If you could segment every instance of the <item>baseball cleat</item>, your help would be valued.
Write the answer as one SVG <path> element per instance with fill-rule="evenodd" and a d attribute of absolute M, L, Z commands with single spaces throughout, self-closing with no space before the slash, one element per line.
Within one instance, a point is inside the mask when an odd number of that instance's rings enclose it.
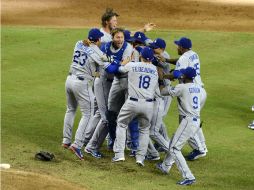
<path fill-rule="evenodd" d="M 131 157 L 135 157 L 136 155 L 136 151 L 132 150 L 129 155 Z"/>
<path fill-rule="evenodd" d="M 72 143 L 66 143 L 68 144 L 63 143 L 62 146 L 63 148 L 68 149 L 69 149 L 69 148 L 71 144 Z"/>
<path fill-rule="evenodd" d="M 190 185 L 196 182 L 196 180 L 195 179 L 189 180 L 191 179 L 184 179 L 176 183 L 179 185 L 184 185 L 182 186 Z"/>
<path fill-rule="evenodd" d="M 254 113 L 254 104 L 251 109 Z"/>
<path fill-rule="evenodd" d="M 144 161 L 137 160 L 136 163 L 138 166 L 144 167 L 145 166 Z"/>
<path fill-rule="evenodd" d="M 71 145 L 69 148 L 80 160 L 84 160 L 84 157 L 81 151 L 82 150 Z"/>
<path fill-rule="evenodd" d="M 156 166 L 156 168 L 160 170 L 163 174 L 168 174 L 169 172 L 163 168 L 163 167 L 162 163 L 157 163 Z"/>
<path fill-rule="evenodd" d="M 252 123 L 248 125 L 248 129 L 249 128 L 254 130 L 254 120 Z"/>
<path fill-rule="evenodd" d="M 93 150 L 86 148 L 83 150 L 87 153 L 92 155 L 93 157 L 98 158 L 102 158 L 102 154 L 98 151 Z"/>
<path fill-rule="evenodd" d="M 191 151 L 187 157 L 188 160 L 191 161 L 195 160 L 199 158 L 204 157 L 206 156 L 206 152 L 201 152 L 198 150 L 194 149 L 192 152 Z"/>
<path fill-rule="evenodd" d="M 124 157 L 118 158 L 120 157 L 114 157 L 112 158 L 112 162 L 114 162 L 125 161 L 125 158 Z"/>
<path fill-rule="evenodd" d="M 155 161 L 160 160 L 160 156 L 156 156 L 148 155 L 144 158 L 147 160 L 151 161 Z"/>

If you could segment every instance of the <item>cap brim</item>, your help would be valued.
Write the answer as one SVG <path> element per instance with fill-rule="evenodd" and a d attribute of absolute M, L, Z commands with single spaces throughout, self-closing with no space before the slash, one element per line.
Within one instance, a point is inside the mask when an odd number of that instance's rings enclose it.
<path fill-rule="evenodd" d="M 130 40 L 132 42 L 138 42 L 144 44 L 145 44 L 145 41 L 143 41 L 137 38 L 133 37 L 131 37 Z"/>
<path fill-rule="evenodd" d="M 105 34 L 101 32 L 100 35 L 100 37 L 103 37 L 104 35 Z"/>
<path fill-rule="evenodd" d="M 175 44 L 179 46 L 180 46 L 180 42 L 176 40 L 177 41 L 174 41 Z"/>
<path fill-rule="evenodd" d="M 129 42 L 133 42 L 134 40 L 134 38 L 132 37 L 128 39 L 125 39 L 125 41 Z"/>
<path fill-rule="evenodd" d="M 149 46 L 150 48 L 155 49 L 159 48 L 158 45 L 157 47 L 155 43 L 150 43 Z"/>

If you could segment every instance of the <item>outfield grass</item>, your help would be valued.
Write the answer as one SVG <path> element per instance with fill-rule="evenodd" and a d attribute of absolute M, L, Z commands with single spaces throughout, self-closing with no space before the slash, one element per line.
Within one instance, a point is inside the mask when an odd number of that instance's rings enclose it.
<path fill-rule="evenodd" d="M 49 174 L 77 183 L 89 189 L 98 190 L 133 189 L 131 190 L 183 189 L 175 184 L 181 177 L 175 166 L 169 176 L 162 175 L 154 168 L 155 162 L 146 162 L 146 168 L 140 168 L 136 166 L 133 158 L 127 158 L 127 162 L 114 164 L 110 162 L 113 153 L 109 152 L 103 147 L 102 152 L 107 156 L 99 161 L 85 154 L 85 162 L 78 161 L 69 151 L 61 149 L 63 119 L 65 112 L 65 94 L 64 85 L 72 55 L 73 48 L 77 40 L 85 38 L 88 30 L 80 29 L 55 29 L 2 27 L 2 105 L 1 109 L 2 117 L 1 130 L 2 162 L 10 163 L 13 168 Z M 197 179 L 197 183 L 189 189 L 235 189 L 252 190 L 254 186 L 254 142 L 254 131 L 247 128 L 248 123 L 254 119 L 254 113 L 251 113 L 250 108 L 254 103 L 254 67 L 253 63 L 254 57 L 254 33 L 234 33 L 187 31 L 158 31 L 149 33 L 150 38 L 162 37 L 168 42 L 167 49 L 173 57 L 177 57 L 176 48 L 172 43 L 174 39 L 184 35 L 191 38 L 193 42 L 193 49 L 199 53 L 201 60 L 201 75 L 208 94 L 206 105 L 201 115 L 204 122 L 204 132 L 206 136 L 209 151 L 207 157 L 194 162 L 187 162 Z M 176 100 L 172 105 L 166 121 L 170 136 L 176 130 L 178 120 L 176 105 Z M 34 160 L 34 154 L 40 150 L 46 150 L 52 152 L 56 155 L 56 161 L 47 163 Z M 187 145 L 183 151 L 185 155 L 190 149 Z M 79 112 L 75 123 L 79 122 L 80 114 Z"/>

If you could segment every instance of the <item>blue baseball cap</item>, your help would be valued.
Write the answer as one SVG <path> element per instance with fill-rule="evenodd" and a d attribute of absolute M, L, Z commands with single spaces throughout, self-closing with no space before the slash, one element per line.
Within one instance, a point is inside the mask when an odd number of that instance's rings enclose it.
<path fill-rule="evenodd" d="M 190 79 L 194 79 L 195 78 L 197 74 L 196 75 L 196 70 L 192 67 L 188 67 L 184 69 L 181 69 L 180 72 L 188 78 Z"/>
<path fill-rule="evenodd" d="M 150 45 L 151 48 L 155 49 L 159 48 L 164 49 L 166 48 L 166 43 L 163 39 L 159 38 L 158 38 L 154 40 Z"/>
<path fill-rule="evenodd" d="M 181 39 L 177 41 L 178 40 L 174 41 L 175 44 L 182 47 L 186 49 L 190 49 L 192 47 L 192 43 L 190 39 L 185 37 L 181 37 L 183 38 L 179 38 Z"/>
<path fill-rule="evenodd" d="M 104 36 L 104 35 L 100 30 L 96 28 L 92 28 L 89 32 L 88 37 L 89 40 L 94 41 L 98 40 L 99 39 L 103 36 Z"/>
<path fill-rule="evenodd" d="M 141 51 L 141 56 L 145 59 L 149 61 L 152 61 L 154 58 L 154 53 L 153 49 L 152 49 L 148 47 L 144 47 Z"/>
<path fill-rule="evenodd" d="M 145 41 L 149 38 L 146 37 L 144 33 L 140 32 L 136 32 L 132 38 L 131 37 L 131 41 L 143 43 L 141 44 L 145 44 Z"/>
<path fill-rule="evenodd" d="M 125 41 L 129 42 L 133 41 L 131 39 L 131 32 L 128 30 L 124 30 L 124 35 Z"/>

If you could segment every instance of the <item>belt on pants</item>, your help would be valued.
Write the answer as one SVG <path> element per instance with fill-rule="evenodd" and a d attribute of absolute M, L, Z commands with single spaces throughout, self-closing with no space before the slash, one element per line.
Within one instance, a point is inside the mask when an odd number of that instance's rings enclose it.
<path fill-rule="evenodd" d="M 153 99 L 145 99 L 145 101 L 150 102 L 152 102 L 156 100 L 155 98 Z M 136 98 L 130 97 L 129 99 L 133 101 L 137 101 L 138 103 L 138 99 Z"/>
<path fill-rule="evenodd" d="M 78 76 L 74 75 L 76 76 L 78 80 L 84 81 L 86 78 L 81 76 Z M 92 76 L 92 79 L 88 78 L 87 79 L 91 80 L 95 77 Z M 69 72 L 69 75 L 72 76 L 73 74 Z"/>

